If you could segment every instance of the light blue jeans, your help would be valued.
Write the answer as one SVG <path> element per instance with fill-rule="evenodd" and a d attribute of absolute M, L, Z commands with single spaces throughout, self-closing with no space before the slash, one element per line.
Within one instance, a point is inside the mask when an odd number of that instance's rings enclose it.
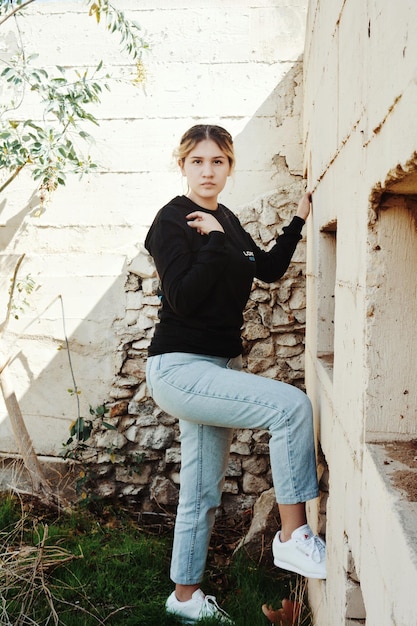
<path fill-rule="evenodd" d="M 177 584 L 190 585 L 200 583 L 203 577 L 211 533 L 213 527 L 216 509 L 220 504 L 231 441 L 234 428 L 268 429 L 270 433 L 270 458 L 273 481 L 277 500 L 279 504 L 295 504 L 318 497 L 318 489 L 311 405 L 305 393 L 292 385 L 234 369 L 240 367 L 240 360 L 184 353 L 167 353 L 147 358 L 147 382 L 150 393 L 158 406 L 167 413 L 179 419 L 181 442 L 180 494 L 175 527 L 171 571 L 171 578 Z"/>

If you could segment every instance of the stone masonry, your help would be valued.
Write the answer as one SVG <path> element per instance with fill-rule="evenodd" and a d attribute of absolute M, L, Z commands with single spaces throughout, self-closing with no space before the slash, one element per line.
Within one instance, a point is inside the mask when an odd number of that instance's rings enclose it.
<path fill-rule="evenodd" d="M 117 430 L 104 429 L 99 419 L 93 432 L 93 454 L 89 455 L 90 466 L 95 468 L 98 494 L 105 497 L 124 496 L 136 499 L 143 510 L 171 509 L 177 503 L 180 461 L 179 431 L 177 421 L 159 409 L 148 395 L 145 377 L 147 348 L 157 320 L 159 300 L 156 294 L 158 283 L 153 261 L 143 248 L 130 264 L 126 280 L 126 317 L 116 322 L 120 338 L 119 357 L 119 370 L 108 399 L 109 417 L 105 420 Z M 278 379 L 303 388 L 304 382 L 305 278 L 305 241 L 301 240 L 298 246 L 289 269 L 281 280 L 271 285 L 256 280 L 245 312 L 242 334 L 244 342 L 244 366 L 249 372 Z M 234 515 L 252 507 L 259 495 L 272 486 L 269 459 L 268 432 L 260 430 L 237 430 L 233 440 L 224 489 L 223 507 L 226 515 Z M 292 181 L 281 187 L 279 192 L 259 199 L 239 212 L 240 221 L 261 247 L 269 248 L 283 226 L 290 221 L 303 188 L 301 177 L 292 177 Z"/>

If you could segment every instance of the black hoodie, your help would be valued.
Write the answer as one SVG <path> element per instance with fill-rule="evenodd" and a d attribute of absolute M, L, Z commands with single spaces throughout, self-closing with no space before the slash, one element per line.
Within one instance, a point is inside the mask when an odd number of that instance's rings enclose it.
<path fill-rule="evenodd" d="M 241 331 L 244 308 L 248 300 L 254 276 L 265 282 L 275 282 L 286 272 L 301 235 L 304 220 L 296 215 L 277 239 L 273 248 L 267 252 L 260 249 L 241 225 L 237 217 L 223 205 L 219 205 L 216 211 L 210 211 L 197 205 L 185 196 L 177 196 L 158 212 L 145 240 L 145 246 L 153 258 L 160 278 L 161 305 L 158 323 L 148 352 L 150 356 L 170 352 L 184 352 L 233 358 L 242 352 Z M 186 216 L 196 210 L 212 213 L 221 224 L 225 232 L 212 232 L 207 236 L 201 235 L 187 224 Z"/>

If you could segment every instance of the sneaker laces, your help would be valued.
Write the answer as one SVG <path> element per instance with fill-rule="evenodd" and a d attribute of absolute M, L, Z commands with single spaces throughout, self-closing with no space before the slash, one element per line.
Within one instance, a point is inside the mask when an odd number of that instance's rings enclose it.
<path fill-rule="evenodd" d="M 321 562 L 325 557 L 325 544 L 321 538 L 316 535 L 309 537 L 311 538 L 300 540 L 296 540 L 297 546 L 303 553 L 317 563 Z"/>
<path fill-rule="evenodd" d="M 211 595 L 206 595 L 204 599 L 200 615 L 203 617 L 215 616 L 220 618 L 222 623 L 229 624 L 233 624 L 229 616 L 218 604 L 215 597 Z"/>

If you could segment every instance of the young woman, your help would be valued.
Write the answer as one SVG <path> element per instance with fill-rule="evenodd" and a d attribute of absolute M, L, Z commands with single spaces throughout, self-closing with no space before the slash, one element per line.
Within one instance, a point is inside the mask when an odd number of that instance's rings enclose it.
<path fill-rule="evenodd" d="M 188 195 L 174 198 L 159 211 L 147 235 L 145 246 L 154 259 L 161 283 L 161 305 L 158 323 L 149 350 L 147 381 L 150 393 L 161 409 L 179 419 L 181 438 L 180 494 L 176 520 L 171 568 L 171 577 L 176 586 L 166 603 L 167 612 L 176 614 L 186 623 L 195 623 L 199 618 L 215 615 L 224 623 L 231 622 L 212 596 L 205 596 L 200 588 L 216 509 L 219 505 L 233 432 L 234 428 L 269 429 L 271 470 L 281 519 L 281 529 L 273 540 L 274 563 L 278 566 L 308 577 L 326 578 L 325 546 L 321 539 L 313 534 L 306 521 L 305 502 L 318 496 L 318 490 L 311 405 L 305 393 L 292 385 L 240 371 L 242 314 L 249 296 L 254 276 L 265 282 L 277 281 L 286 271 L 301 235 L 301 230 L 310 210 L 311 194 L 305 194 L 299 203 L 296 215 L 278 238 L 274 247 L 268 253 L 258 247 L 233 213 L 217 200 L 233 170 L 235 161 L 232 138 L 224 128 L 212 125 L 196 125 L 183 134 L 177 153 L 178 164 L 188 183 Z"/>

